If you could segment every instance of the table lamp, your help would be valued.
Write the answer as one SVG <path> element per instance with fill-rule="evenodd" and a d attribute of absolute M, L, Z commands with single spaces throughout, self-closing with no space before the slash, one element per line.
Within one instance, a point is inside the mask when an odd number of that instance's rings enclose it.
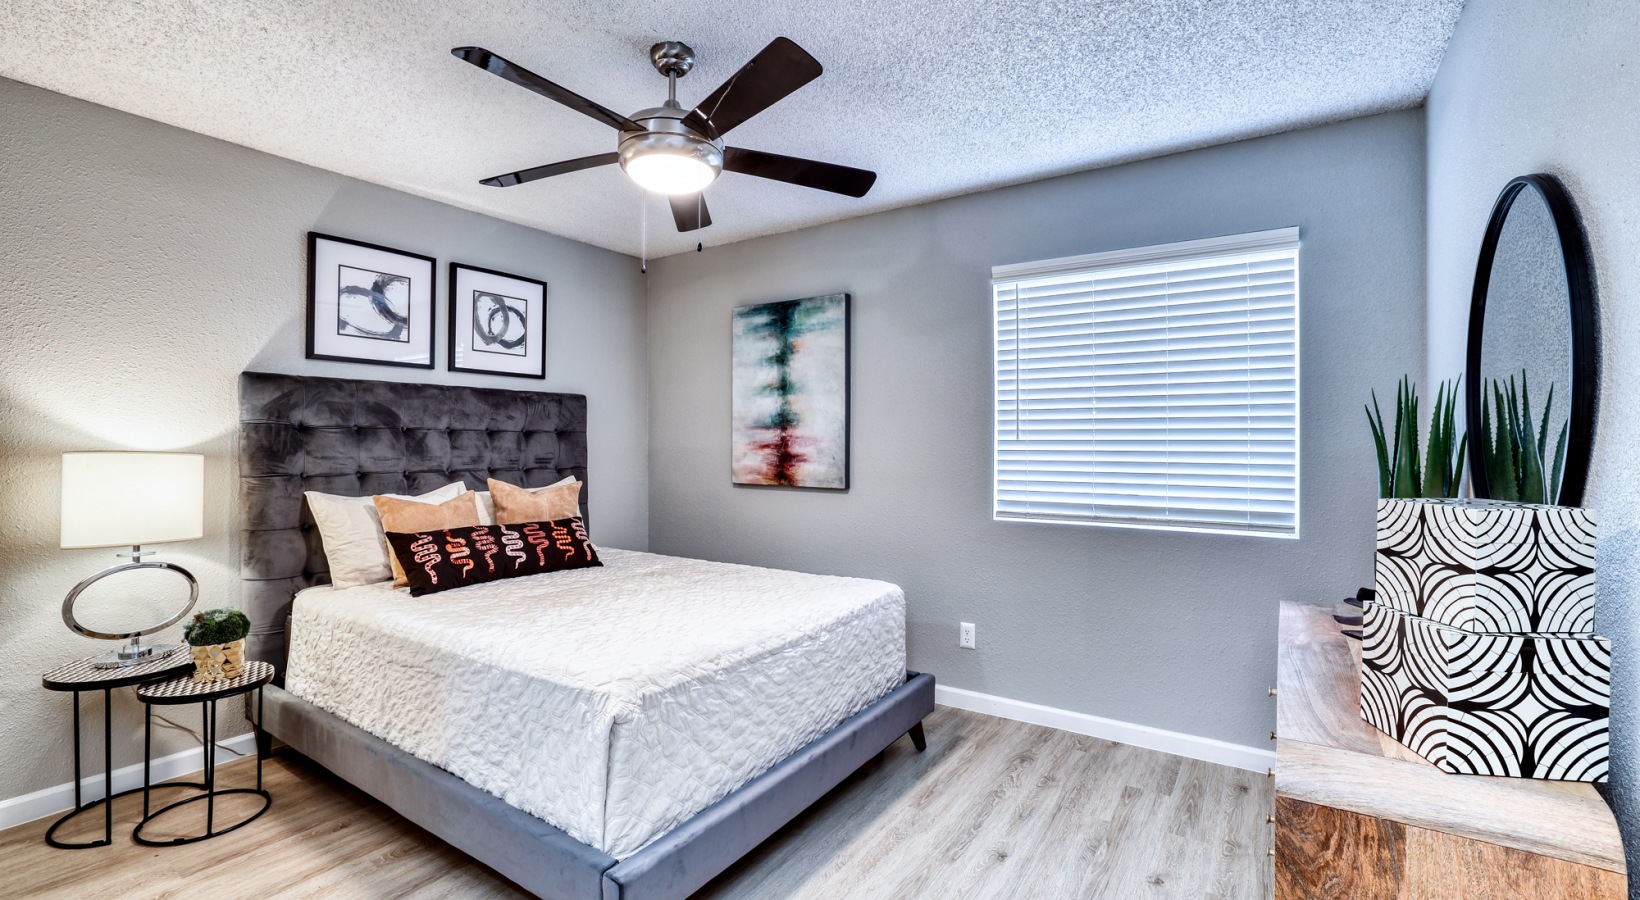
<path fill-rule="evenodd" d="M 78 583 L 66 596 L 62 609 L 63 621 L 75 632 L 92 638 L 128 641 L 121 648 L 96 658 L 91 664 L 99 668 L 115 668 L 149 662 L 181 649 L 179 644 L 143 644 L 140 639 L 181 621 L 197 602 L 198 584 L 192 573 L 169 562 L 144 562 L 142 558 L 154 552 L 141 549 L 145 545 L 203 538 L 203 455 L 186 453 L 108 451 L 63 453 L 62 457 L 60 546 L 64 549 L 131 547 L 130 552 L 115 555 L 131 560 L 101 570 Z M 190 588 L 187 605 L 165 621 L 139 630 L 112 634 L 87 627 L 74 618 L 74 602 L 88 586 L 117 573 L 145 569 L 167 570 L 181 576 Z"/>

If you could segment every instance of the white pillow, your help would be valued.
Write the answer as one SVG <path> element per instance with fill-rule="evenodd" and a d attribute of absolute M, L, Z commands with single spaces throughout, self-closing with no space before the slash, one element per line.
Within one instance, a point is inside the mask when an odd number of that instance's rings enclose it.
<path fill-rule="evenodd" d="M 496 525 L 493 500 L 489 491 L 482 491 L 477 493 L 477 498 L 479 509 L 480 524 L 487 525 Z M 551 485 L 532 489 L 525 489 L 533 493 L 559 486 L 576 481 L 575 476 L 568 476 Z"/>
<path fill-rule="evenodd" d="M 393 576 L 390 566 L 390 547 L 387 542 L 378 511 L 371 496 L 351 497 L 307 491 L 305 495 L 322 538 L 333 587 L 342 588 L 391 581 Z M 385 496 L 436 504 L 452 499 L 466 490 L 464 483 L 458 481 L 419 496 L 391 494 Z"/>

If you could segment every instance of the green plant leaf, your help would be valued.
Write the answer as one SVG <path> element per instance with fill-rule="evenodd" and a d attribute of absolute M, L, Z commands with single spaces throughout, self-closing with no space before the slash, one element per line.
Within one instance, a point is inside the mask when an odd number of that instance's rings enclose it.
<path fill-rule="evenodd" d="M 1456 459 L 1454 478 L 1449 488 L 1448 497 L 1458 497 L 1461 481 L 1469 439 L 1467 432 L 1461 437 Z"/>
<path fill-rule="evenodd" d="M 1497 414 L 1497 433 L 1498 443 L 1495 470 L 1488 475 L 1491 481 L 1493 499 L 1516 501 L 1520 500 L 1520 488 L 1515 461 L 1516 448 L 1518 444 L 1515 425 L 1516 417 L 1512 415 L 1501 382 L 1494 382 L 1494 386 Z M 1512 378 L 1509 391 L 1513 392 Z"/>
<path fill-rule="evenodd" d="M 1367 417 L 1374 439 L 1379 475 L 1379 497 L 1384 498 L 1391 497 L 1392 481 L 1389 453 L 1384 432 L 1383 420 L 1375 392 L 1372 391 L 1372 406 L 1366 408 Z"/>
<path fill-rule="evenodd" d="M 1494 483 L 1496 450 L 1493 435 L 1490 395 L 1483 382 L 1481 393 L 1482 400 L 1481 431 L 1478 440 L 1476 452 L 1480 455 L 1480 467 L 1486 474 L 1489 485 Z"/>
<path fill-rule="evenodd" d="M 1460 435 L 1456 417 L 1456 402 L 1462 380 L 1460 375 L 1446 391 L 1446 406 L 1441 414 L 1442 426 L 1445 436 L 1445 445 L 1442 457 L 1443 468 L 1441 482 L 1441 497 L 1455 497 L 1462 479 L 1462 448 L 1467 440 L 1467 433 Z M 1443 388 L 1448 383 L 1443 382 Z"/>
<path fill-rule="evenodd" d="M 1433 408 L 1428 432 L 1425 461 L 1422 474 L 1421 497 L 1433 498 L 1446 496 L 1447 483 L 1450 479 L 1450 467 L 1452 448 L 1452 436 L 1447 414 L 1447 401 L 1448 383 L 1443 380 L 1438 387 L 1438 392 Z"/>
<path fill-rule="evenodd" d="M 1563 423 L 1559 434 L 1553 467 L 1553 476 L 1550 484 L 1553 491 L 1553 502 L 1558 503 L 1560 495 L 1560 488 L 1563 472 L 1568 434 L 1568 423 Z"/>
<path fill-rule="evenodd" d="M 1521 485 L 1521 502 L 1540 504 L 1545 503 L 1545 473 L 1543 467 L 1543 454 L 1534 426 L 1527 386 L 1526 373 L 1523 369 L 1519 424 L 1520 438 L 1519 470 Z"/>
<path fill-rule="evenodd" d="M 1394 484 L 1394 496 L 1400 498 L 1415 498 L 1420 496 L 1422 479 L 1419 472 L 1418 441 L 1418 418 L 1416 386 L 1404 377 L 1399 391 L 1397 419 L 1402 430 L 1396 441 L 1398 453 L 1395 465 Z"/>
<path fill-rule="evenodd" d="M 1444 401 L 1444 390 L 1439 388 L 1425 443 L 1425 454 L 1422 467 L 1422 476 L 1419 486 L 1419 497 L 1433 497 L 1437 480 L 1438 454 L 1441 437 L 1439 414 Z"/>
<path fill-rule="evenodd" d="M 1551 382 L 1538 433 L 1537 446 L 1546 449 L 1548 445 L 1548 429 L 1550 413 L 1553 405 L 1554 389 L 1554 384 Z"/>
<path fill-rule="evenodd" d="M 1407 380 L 1405 376 L 1397 385 L 1397 394 L 1393 436 L 1390 443 L 1391 461 L 1391 497 L 1403 497 L 1398 488 L 1403 473 L 1400 471 L 1403 451 L 1402 444 L 1404 433 L 1403 419 L 1406 409 L 1405 391 Z"/>

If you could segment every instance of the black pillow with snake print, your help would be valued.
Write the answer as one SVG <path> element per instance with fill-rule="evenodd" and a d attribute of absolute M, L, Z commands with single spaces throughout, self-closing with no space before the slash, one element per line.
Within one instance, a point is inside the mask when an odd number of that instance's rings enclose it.
<path fill-rule="evenodd" d="M 417 596 L 505 579 L 602 565 L 579 517 L 512 525 L 484 525 L 414 533 L 389 532 L 386 536 L 408 580 L 411 594 Z"/>

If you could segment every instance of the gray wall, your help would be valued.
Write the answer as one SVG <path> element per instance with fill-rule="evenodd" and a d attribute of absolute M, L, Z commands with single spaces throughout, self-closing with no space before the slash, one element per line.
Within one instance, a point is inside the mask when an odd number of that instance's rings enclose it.
<path fill-rule="evenodd" d="M 1640 439 L 1640 339 L 1640 147 L 1635 122 L 1640 75 L 1635 48 L 1640 45 L 1640 6 L 1629 0 L 1486 0 L 1469 4 L 1461 17 L 1428 102 L 1428 366 L 1431 373 L 1458 372 L 1463 366 L 1469 292 L 1477 253 L 1492 203 L 1510 177 L 1533 172 L 1553 173 L 1566 184 L 1581 212 L 1594 257 L 1602 334 L 1599 415 L 1587 504 L 1598 511 L 1600 522 L 1597 626 L 1613 641 L 1613 780 L 1631 866 L 1640 865 L 1640 667 L 1640 469 L 1633 464 Z"/>
<path fill-rule="evenodd" d="M 1369 385 L 1390 393 L 1402 373 L 1420 375 L 1424 364 L 1424 135 L 1422 113 L 1416 109 L 1028 184 L 662 259 L 650 265 L 651 545 L 658 552 L 891 580 L 908 590 L 910 663 L 957 687 L 1268 749 L 1278 600 L 1333 598 L 1370 582 L 1376 472 L 1362 408 Z M 1288 540 L 993 522 L 990 515 L 992 382 L 990 266 L 1294 225 L 1302 227 L 1302 540 Z M 852 488 L 847 494 L 732 487 L 728 478 L 730 310 L 737 305 L 839 292 L 854 295 Z M 958 621 L 977 623 L 979 651 L 956 649 Z"/>
<path fill-rule="evenodd" d="M 111 551 L 57 549 L 58 453 L 84 449 L 186 449 L 207 454 L 206 539 L 156 548 L 199 576 L 204 607 L 237 601 L 234 435 L 237 423 L 236 374 L 245 369 L 581 392 L 590 395 L 591 495 L 595 539 L 638 549 L 647 545 L 647 391 L 644 284 L 631 258 L 277 158 L 21 84 L 0 79 L 0 361 L 0 695 L 0 801 L 69 780 L 69 698 L 41 690 L 38 675 L 64 661 L 108 648 L 64 629 L 57 609 L 76 580 L 115 560 Z M 548 378 L 543 382 L 303 360 L 306 232 L 311 228 L 437 257 L 441 293 L 450 259 L 540 278 L 549 283 Z M 137 704 L 128 691 L 116 695 L 117 766 L 140 760 L 141 732 Z M 162 730 L 157 754 L 180 750 L 187 743 Z M 439 340 L 443 340 L 443 294 L 439 294 Z"/>

